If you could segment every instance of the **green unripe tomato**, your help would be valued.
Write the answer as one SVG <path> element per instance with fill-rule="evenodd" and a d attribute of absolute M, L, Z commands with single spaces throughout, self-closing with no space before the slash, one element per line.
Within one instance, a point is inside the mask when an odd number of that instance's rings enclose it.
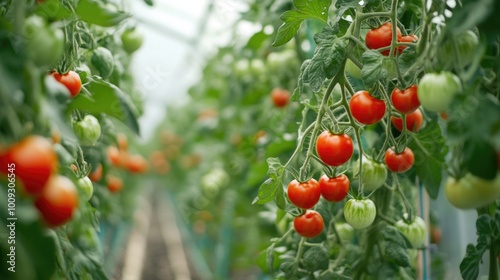
<path fill-rule="evenodd" d="M 363 156 L 362 163 L 362 179 L 364 186 L 364 191 L 373 191 L 382 186 L 385 182 L 387 178 L 388 173 L 385 164 L 377 162 L 371 159 L 367 158 Z M 359 171 L 359 159 L 353 164 L 353 171 L 356 175 Z"/>
<path fill-rule="evenodd" d="M 440 73 L 428 73 L 423 76 L 418 85 L 418 98 L 423 108 L 433 112 L 445 112 L 455 95 L 462 91 L 462 87 L 459 78 L 450 72 L 442 72 Z"/>
<path fill-rule="evenodd" d="M 456 44 L 456 48 L 458 57 L 462 66 L 466 66 L 470 64 L 473 60 L 476 50 L 479 44 L 479 40 L 475 33 L 469 30 L 458 35 L 453 37 L 453 40 L 445 40 L 444 45 L 439 49 L 438 53 L 438 57 L 441 63 L 445 65 L 455 60 L 455 51 L 454 44 Z"/>
<path fill-rule="evenodd" d="M 36 16 L 31 16 L 24 21 L 23 31 L 23 35 L 26 39 L 25 44 L 27 57 L 35 63 L 39 67 L 47 68 L 53 66 L 55 66 L 62 57 L 64 52 L 64 35 L 61 30 L 47 24 L 43 18 Z"/>
<path fill-rule="evenodd" d="M 78 178 L 77 184 L 78 188 L 80 188 L 83 192 L 85 195 L 85 197 L 86 201 L 90 200 L 93 194 L 93 185 L 90 179 L 86 176 L 79 179 Z"/>
<path fill-rule="evenodd" d="M 109 77 L 112 73 L 114 68 L 114 59 L 112 53 L 107 49 L 103 47 L 97 47 L 93 52 L 91 59 L 91 62 L 94 67 L 98 70 L 101 77 L 105 79 Z"/>
<path fill-rule="evenodd" d="M 375 205 L 372 200 L 368 199 L 356 199 L 352 198 L 345 204 L 344 209 L 344 216 L 346 220 L 353 228 L 358 229 L 362 229 L 366 228 L 372 224 L 375 218 L 376 214 L 376 209 Z"/>
<path fill-rule="evenodd" d="M 493 202 L 500 197 L 500 175 L 497 174 L 496 178 L 493 180 L 486 180 L 473 175 L 471 173 L 467 173 L 466 175 L 458 180 L 454 178 L 449 177 L 445 186 L 445 194 L 449 202 L 454 206 L 461 209 L 469 209 L 483 207 Z"/>
<path fill-rule="evenodd" d="M 75 133 L 80 140 L 83 145 L 91 146 L 95 144 L 99 138 L 101 134 L 101 127 L 98 120 L 94 116 L 90 115 L 86 115 L 82 120 L 75 123 L 73 127 Z"/>
<path fill-rule="evenodd" d="M 354 229 L 350 224 L 342 222 L 338 222 L 336 223 L 335 224 L 335 228 L 340 238 L 342 243 L 350 243 L 353 241 L 354 237 Z"/>
<path fill-rule="evenodd" d="M 142 45 L 143 41 L 143 35 L 135 29 L 127 29 L 122 33 L 121 38 L 122 43 L 125 51 L 130 54 L 134 52 L 139 49 Z"/>
<path fill-rule="evenodd" d="M 395 226 L 409 241 L 412 244 L 413 248 L 418 249 L 424 247 L 427 236 L 427 228 L 425 223 L 423 219 L 418 216 L 415 216 L 413 221 L 409 223 L 406 222 L 402 219 L 396 222 Z"/>

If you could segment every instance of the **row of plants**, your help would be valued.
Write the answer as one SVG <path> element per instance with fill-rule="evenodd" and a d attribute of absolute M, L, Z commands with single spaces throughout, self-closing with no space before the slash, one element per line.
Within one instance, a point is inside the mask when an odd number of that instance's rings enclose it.
<path fill-rule="evenodd" d="M 0 76 L 2 81 L 0 87 L 0 186 L 1 198 L 0 222 L 1 252 L 7 259 L 0 264 L 0 279 L 107 279 L 114 274 L 114 268 L 107 265 L 111 260 L 105 257 L 110 250 L 117 250 L 103 243 L 102 227 L 117 228 L 131 218 L 136 203 L 138 176 L 149 168 L 140 153 L 142 148 L 138 143 L 139 127 L 137 119 L 142 113 L 142 101 L 129 69 L 133 54 L 142 44 L 142 35 L 135 28 L 135 21 L 120 3 L 101 0 L 57 0 L 17 1 L 0 1 Z"/>
<path fill-rule="evenodd" d="M 497 262 L 500 218 L 497 208 L 500 192 L 499 159 L 500 89 L 498 85 L 499 65 L 499 40 L 495 13 L 500 7 L 493 1 L 461 1 L 454 5 L 445 1 L 306 1 L 268 1 L 249 1 L 238 23 L 251 22 L 261 28 L 249 38 L 242 38 L 239 25 L 235 23 L 233 39 L 207 60 L 200 81 L 189 90 L 189 103 L 167 107 L 167 121 L 159 130 L 154 144 L 160 165 L 168 165 L 166 185 L 179 201 L 180 212 L 191 225 L 196 241 L 217 278 L 224 279 L 242 269 L 250 269 L 257 262 L 264 274 L 274 279 L 414 279 L 419 277 L 446 278 L 446 256 L 431 243 L 439 243 L 441 235 L 435 213 L 421 205 L 428 198 L 435 199 L 443 191 L 450 204 L 459 209 L 478 209 L 476 225 L 478 242 L 469 246 L 459 269 L 464 279 L 478 279 L 482 257 L 489 251 L 489 279 L 499 279 Z M 215 250 L 219 246 L 210 244 L 232 245 L 231 249 Z M 431 251 L 431 261 L 423 261 Z"/>

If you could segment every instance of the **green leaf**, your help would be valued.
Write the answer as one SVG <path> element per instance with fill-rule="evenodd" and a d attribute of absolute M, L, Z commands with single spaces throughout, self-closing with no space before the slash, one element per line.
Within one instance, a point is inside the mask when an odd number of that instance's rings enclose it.
<path fill-rule="evenodd" d="M 476 227 L 477 233 L 480 237 L 482 235 L 486 236 L 490 236 L 494 234 L 495 221 L 490 215 L 484 214 L 480 216 L 479 216 L 476 222 Z"/>
<path fill-rule="evenodd" d="M 300 27 L 302 22 L 306 19 L 312 18 L 320 20 L 326 23 L 328 16 L 328 10 L 331 4 L 331 0 L 294 0 L 293 3 L 296 9 L 296 10 L 287 11 L 282 14 L 280 18 L 285 22 L 279 27 L 275 41 L 273 42 L 273 46 L 279 46 L 283 45 L 292 39 L 298 31 Z"/>
<path fill-rule="evenodd" d="M 49 19 L 54 20 L 59 20 L 68 18 L 72 15 L 70 11 L 62 4 L 60 0 L 46 0 L 41 4 L 37 5 L 35 12 L 36 14 Z"/>
<path fill-rule="evenodd" d="M 263 31 L 259 31 L 252 36 L 247 43 L 246 48 L 249 48 L 255 50 L 259 50 L 267 39 L 271 37 L 271 35 L 267 34 Z"/>
<path fill-rule="evenodd" d="M 453 14 L 451 18 L 447 21 L 448 32 L 454 35 L 457 35 L 469 30 L 485 20 L 495 9 L 495 0 L 476 0 L 470 1 L 463 1 L 463 5 L 453 10 Z"/>
<path fill-rule="evenodd" d="M 103 113 L 115 117 L 129 127 L 133 131 L 138 134 L 139 132 L 139 127 L 137 122 L 136 111 L 133 104 L 130 99 L 129 96 L 122 92 L 121 89 L 110 83 L 102 80 L 93 80 L 85 87 L 94 95 L 90 96 L 84 94 L 80 94 L 74 98 L 68 106 L 68 110 L 77 109 L 96 115 Z"/>
<path fill-rule="evenodd" d="M 475 93 L 479 89 L 472 88 L 468 88 L 465 94 L 457 95 L 450 106 L 448 112 L 448 122 L 447 131 L 448 140 L 454 143 L 461 143 L 470 138 L 476 138 L 481 137 L 484 139 L 488 139 L 494 127 L 500 123 L 500 102 L 492 94 L 482 93 Z"/>
<path fill-rule="evenodd" d="M 266 253 L 266 263 L 268 268 L 270 272 L 273 272 L 274 264 L 274 251 L 275 243 L 272 243 L 271 246 L 268 247 Z"/>
<path fill-rule="evenodd" d="M 339 70 L 346 57 L 345 49 L 346 47 L 346 42 L 340 39 L 335 36 L 335 29 L 327 25 L 321 32 L 315 35 L 314 39 L 317 44 L 313 57 L 303 69 L 303 73 L 300 78 L 302 83 L 309 83 L 309 84 L 314 92 L 319 92 L 321 89 L 326 78 L 332 78 Z"/>
<path fill-rule="evenodd" d="M 149 6 L 154 6 L 154 4 L 153 0 L 144 0 L 145 3 Z"/>
<path fill-rule="evenodd" d="M 395 228 L 391 226 L 387 226 L 383 231 L 383 235 L 385 242 L 385 251 L 386 257 L 390 260 L 395 264 L 402 267 L 410 267 L 410 262 L 407 248 L 411 246 L 406 238 Z"/>
<path fill-rule="evenodd" d="M 387 71 L 384 66 L 384 58 L 378 51 L 370 50 L 363 53 L 362 58 L 363 63 L 363 67 L 361 71 L 363 81 L 368 88 L 371 88 L 378 80 L 383 79 L 387 79 L 388 75 Z"/>
<path fill-rule="evenodd" d="M 480 177 L 487 180 L 493 180 L 497 176 L 497 172 L 496 161 L 497 161 L 496 152 L 495 148 L 492 146 L 488 140 L 474 137 L 474 138 L 469 139 L 464 143 L 463 152 L 463 159 L 467 168 L 474 175 Z"/>
<path fill-rule="evenodd" d="M 105 27 L 110 27 L 115 26 L 130 16 L 129 14 L 111 9 L 106 6 L 102 2 L 94 0 L 80 0 L 76 9 L 76 13 L 80 18 L 82 20 L 88 23 L 97 25 Z"/>
<path fill-rule="evenodd" d="M 479 264 L 485 251 L 486 251 L 487 247 L 482 247 L 478 248 L 471 244 L 467 244 L 466 254 L 464 258 L 460 264 L 460 269 L 463 279 L 477 279 L 479 274 Z"/>
<path fill-rule="evenodd" d="M 269 168 L 268 173 L 269 177 L 260 187 L 258 191 L 258 196 L 253 200 L 252 204 L 258 203 L 259 204 L 263 204 L 271 201 L 274 199 L 276 199 L 277 206 L 284 210 L 286 203 L 284 196 L 284 192 L 282 186 L 282 180 L 284 172 L 284 166 L 282 166 L 278 158 L 268 158 L 267 160 Z"/>
<path fill-rule="evenodd" d="M 335 5 L 337 9 L 335 12 L 335 16 L 333 20 L 332 19 L 332 24 L 335 25 L 341 20 L 343 15 L 347 10 L 351 8 L 355 8 L 359 5 L 359 1 L 357 0 L 349 0 L 345 1 L 336 1 Z"/>
<path fill-rule="evenodd" d="M 302 260 L 306 269 L 312 272 L 319 270 L 324 270 L 328 269 L 329 263 L 329 257 L 327 252 L 324 247 L 320 246 L 322 247 L 312 247 L 307 250 L 304 254 Z"/>
<path fill-rule="evenodd" d="M 444 176 L 446 168 L 445 161 L 445 157 L 448 151 L 445 140 L 439 126 L 436 122 L 429 122 L 419 133 L 414 135 L 420 144 L 420 145 L 413 141 L 408 145 L 415 155 L 415 162 L 414 166 L 416 173 L 421 181 L 424 185 L 430 197 L 434 199 L 438 197 L 439 189 L 444 182 L 445 176 Z"/>

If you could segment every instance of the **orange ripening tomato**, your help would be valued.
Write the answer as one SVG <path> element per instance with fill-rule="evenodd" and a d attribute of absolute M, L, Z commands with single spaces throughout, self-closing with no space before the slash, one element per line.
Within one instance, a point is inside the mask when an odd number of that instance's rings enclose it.
<path fill-rule="evenodd" d="M 127 160 L 126 165 L 127 170 L 133 173 L 142 173 L 146 172 L 148 168 L 148 164 L 146 160 L 140 155 L 130 155 Z"/>
<path fill-rule="evenodd" d="M 111 146 L 107 148 L 107 153 L 108 159 L 112 164 L 113 166 L 118 167 L 122 167 L 126 165 L 128 155 L 127 152 L 119 150 L 117 147 Z"/>
<path fill-rule="evenodd" d="M 82 83 L 80 77 L 77 73 L 73 71 L 69 71 L 68 73 L 62 74 L 57 72 L 53 72 L 52 75 L 57 81 L 65 86 L 69 91 L 71 95 L 71 97 L 76 97 L 80 92 L 82 85 Z"/>
<path fill-rule="evenodd" d="M 108 188 L 110 192 L 115 193 L 116 193 L 122 190 L 123 186 L 123 182 L 122 179 L 116 176 L 110 174 L 106 176 L 107 189 Z"/>
<path fill-rule="evenodd" d="M 100 182 L 102 178 L 102 174 L 103 170 L 102 165 L 103 164 L 99 163 L 93 172 L 92 171 L 89 175 L 90 180 L 94 182 Z"/>
<path fill-rule="evenodd" d="M 126 151 L 128 148 L 128 140 L 126 135 L 122 133 L 119 133 L 117 136 L 118 148 L 122 151 Z"/>

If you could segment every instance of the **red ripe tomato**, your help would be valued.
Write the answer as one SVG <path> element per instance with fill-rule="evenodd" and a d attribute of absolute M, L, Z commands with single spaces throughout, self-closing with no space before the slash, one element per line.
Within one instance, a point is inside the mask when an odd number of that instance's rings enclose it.
<path fill-rule="evenodd" d="M 106 176 L 107 189 L 108 188 L 112 193 L 116 193 L 120 191 L 123 187 L 123 183 L 122 179 L 116 176 L 110 174 Z"/>
<path fill-rule="evenodd" d="M 319 182 L 321 194 L 327 201 L 334 202 L 338 202 L 343 200 L 347 195 L 349 190 L 350 184 L 349 178 L 346 175 L 342 174 L 338 176 L 333 178 L 329 178 L 328 176 L 324 175 L 320 178 Z"/>
<path fill-rule="evenodd" d="M 412 43 L 417 41 L 418 39 L 419 38 L 415 35 L 406 35 L 408 36 L 403 36 L 397 40 L 399 41 L 397 42 L 403 42 Z M 407 46 L 398 46 L 398 48 L 397 49 L 400 54 L 404 51 L 403 50 L 407 48 Z"/>
<path fill-rule="evenodd" d="M 103 172 L 102 164 L 99 163 L 95 170 L 89 174 L 89 177 L 91 181 L 96 182 L 100 182 L 102 178 L 102 170 Z"/>
<path fill-rule="evenodd" d="M 51 227 L 55 227 L 63 224 L 70 220 L 74 211 L 78 205 L 78 192 L 72 181 L 66 177 L 59 175 L 54 175 L 49 180 L 40 196 L 36 199 L 35 204 L 47 225 Z"/>
<path fill-rule="evenodd" d="M 406 115 L 406 128 L 411 131 L 415 132 L 419 131 L 421 127 L 423 122 L 423 118 L 422 113 L 418 108 L 417 110 L 410 114 Z M 402 118 L 392 117 L 391 118 L 392 124 L 400 131 L 404 130 L 403 129 L 403 122 Z"/>
<path fill-rule="evenodd" d="M 316 144 L 316 148 L 318 155 L 323 162 L 331 166 L 340 166 L 347 162 L 351 157 L 353 153 L 353 144 L 352 140 L 350 136 L 346 134 L 333 134 L 328 131 L 324 131 L 318 136 Z"/>
<path fill-rule="evenodd" d="M 308 209 L 314 206 L 319 200 L 321 193 L 320 188 L 318 182 L 314 179 L 310 179 L 309 181 L 300 183 L 296 180 L 291 181 L 288 186 L 288 196 L 291 202 L 297 207 L 305 209 Z"/>
<path fill-rule="evenodd" d="M 140 155 L 130 155 L 127 160 L 126 165 L 127 170 L 133 173 L 143 173 L 148 170 L 148 165 L 145 159 Z"/>
<path fill-rule="evenodd" d="M 357 91 L 352 97 L 349 104 L 350 110 L 353 116 L 359 123 L 367 125 L 375 124 L 382 119 L 385 113 L 386 109 L 386 105 L 383 100 L 377 99 L 372 96 L 366 91 Z"/>
<path fill-rule="evenodd" d="M 393 105 L 395 109 L 404 114 L 409 114 L 415 111 L 420 106 L 420 102 L 419 102 L 417 93 L 418 89 L 417 85 L 413 85 L 403 90 L 403 91 L 395 87 L 391 94 L 391 100 Z"/>
<path fill-rule="evenodd" d="M 21 183 L 23 187 L 22 191 L 30 195 L 35 195 L 40 193 L 44 188 L 47 182 L 58 165 L 58 160 L 57 155 L 52 146 L 51 141 L 43 137 L 33 135 L 26 138 L 12 146 L 0 156 L 0 171 L 5 174 L 14 173 Z"/>
<path fill-rule="evenodd" d="M 398 154 L 395 152 L 394 147 L 387 149 L 385 156 L 385 161 L 387 166 L 390 171 L 398 173 L 403 173 L 409 170 L 412 166 L 414 162 L 414 154 L 410 148 L 406 147 L 404 151 Z"/>
<path fill-rule="evenodd" d="M 436 244 L 440 244 L 442 236 L 442 232 L 440 228 L 439 227 L 435 225 L 431 225 L 430 229 L 431 237 L 430 239 L 431 243 Z"/>
<path fill-rule="evenodd" d="M 69 71 L 69 72 L 65 74 L 61 74 L 57 72 L 53 72 L 52 75 L 56 80 L 62 84 L 70 91 L 71 97 L 74 97 L 78 95 L 81 89 L 82 85 L 82 83 L 80 77 L 77 73 L 73 71 Z"/>
<path fill-rule="evenodd" d="M 323 230 L 324 226 L 324 222 L 322 216 L 317 212 L 313 210 L 307 210 L 306 213 L 298 217 L 294 218 L 294 227 L 297 233 L 302 236 L 308 238 L 313 238 L 319 236 Z"/>
<path fill-rule="evenodd" d="M 368 31 L 365 38 L 366 44 L 369 49 L 377 49 L 385 47 L 390 46 L 392 41 L 392 24 L 387 22 L 379 27 Z M 396 27 L 397 33 L 398 42 L 402 35 L 400 29 Z M 389 50 L 387 50 L 382 52 L 383 55 L 389 55 Z"/>
<path fill-rule="evenodd" d="M 286 106 L 288 104 L 290 97 L 290 92 L 284 89 L 280 88 L 274 88 L 271 93 L 272 100 L 275 107 L 281 108 Z"/>

